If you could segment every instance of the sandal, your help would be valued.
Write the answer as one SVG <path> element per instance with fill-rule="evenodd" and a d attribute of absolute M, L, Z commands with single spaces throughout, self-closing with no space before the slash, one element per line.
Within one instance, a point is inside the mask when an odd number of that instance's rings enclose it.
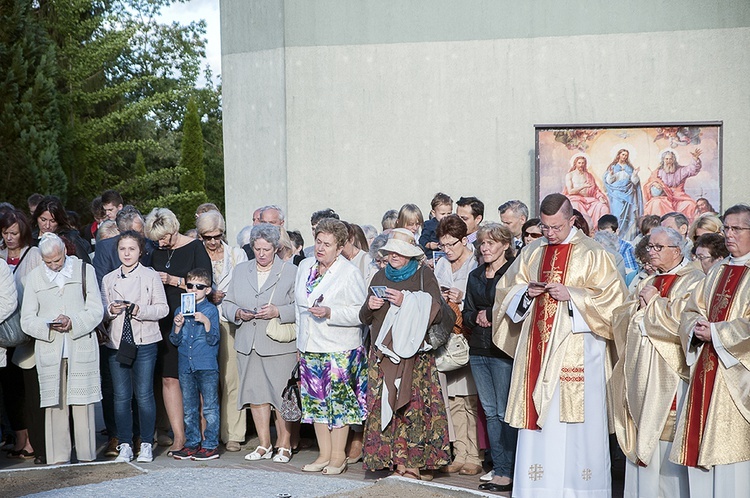
<path fill-rule="evenodd" d="M 276 454 L 271 461 L 278 463 L 288 463 L 292 456 L 292 452 L 291 448 L 287 448 L 279 447 Z"/>
<path fill-rule="evenodd" d="M 397 474 L 405 478 L 409 479 L 422 480 L 421 476 L 418 472 L 416 473 L 409 470 L 405 470 L 400 472 L 397 471 Z"/>
<path fill-rule="evenodd" d="M 266 448 L 258 445 L 254 451 L 246 455 L 245 455 L 244 459 L 250 461 L 255 461 L 263 459 L 271 459 L 273 452 L 273 448 L 271 444 Z M 260 453 L 259 450 L 263 450 L 263 453 Z"/>

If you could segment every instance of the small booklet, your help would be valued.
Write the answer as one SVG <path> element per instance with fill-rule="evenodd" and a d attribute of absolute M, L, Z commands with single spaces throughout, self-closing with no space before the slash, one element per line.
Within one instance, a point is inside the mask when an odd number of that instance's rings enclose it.
<path fill-rule="evenodd" d="M 433 259 L 435 264 L 437 263 L 439 259 L 446 256 L 446 253 L 442 251 L 433 251 Z"/>
<path fill-rule="evenodd" d="M 183 293 L 181 296 L 181 313 L 186 316 L 191 316 L 195 314 L 196 304 L 196 293 Z"/>

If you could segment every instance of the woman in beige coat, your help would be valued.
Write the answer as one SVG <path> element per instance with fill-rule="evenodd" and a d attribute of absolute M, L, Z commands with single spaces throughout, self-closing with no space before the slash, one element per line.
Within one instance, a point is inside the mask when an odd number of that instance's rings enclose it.
<path fill-rule="evenodd" d="M 35 354 L 40 386 L 41 406 L 45 408 L 45 432 L 47 461 L 55 463 L 69 462 L 71 452 L 69 414 L 69 406 L 72 406 L 76 450 L 79 461 L 93 461 L 96 456 L 94 403 L 101 400 L 99 369 L 99 350 L 96 334 L 92 332 L 103 316 L 103 307 L 93 267 L 86 264 L 86 286 L 85 299 L 82 288 L 82 263 L 78 258 L 66 256 L 64 242 L 53 233 L 43 235 L 39 247 L 45 265 L 37 267 L 27 276 L 20 321 L 24 332 L 36 339 Z"/>

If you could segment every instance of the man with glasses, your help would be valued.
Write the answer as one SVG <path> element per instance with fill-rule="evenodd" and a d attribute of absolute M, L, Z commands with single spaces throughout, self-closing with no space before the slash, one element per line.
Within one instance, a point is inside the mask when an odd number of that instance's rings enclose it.
<path fill-rule="evenodd" d="M 626 295 L 625 286 L 610 255 L 597 243 L 575 228 L 573 209 L 568 198 L 561 194 L 550 194 L 543 200 L 540 207 L 543 238 L 541 244 L 533 244 L 519 254 L 514 267 L 498 282 L 493 321 L 493 343 L 515 359 L 505 420 L 519 430 L 514 481 L 514 496 L 561 496 L 565 495 L 610 496 L 611 486 L 606 392 L 612 336 L 611 319 L 614 309 L 623 303 Z"/>
<path fill-rule="evenodd" d="M 625 496 L 657 496 L 672 497 L 689 496 L 687 469 L 668 460 L 673 441 L 676 416 L 684 402 L 689 372 L 685 359 L 678 331 L 681 315 L 694 288 L 703 280 L 704 273 L 683 256 L 684 237 L 672 228 L 656 227 L 650 233 L 647 248 L 650 264 L 659 272 L 641 281 L 626 303 L 614 312 L 614 334 L 619 359 L 612 377 L 615 428 L 619 444 L 626 456 Z"/>
<path fill-rule="evenodd" d="M 712 267 L 701 284 L 697 286 L 687 304 L 679 329 L 690 370 L 689 385 L 684 406 L 679 416 L 677 430 L 670 460 L 688 467 L 690 495 L 704 497 L 750 497 L 750 397 L 747 390 L 750 382 L 750 306 L 750 206 L 742 204 L 730 207 L 724 214 L 724 232 L 730 256 Z"/>

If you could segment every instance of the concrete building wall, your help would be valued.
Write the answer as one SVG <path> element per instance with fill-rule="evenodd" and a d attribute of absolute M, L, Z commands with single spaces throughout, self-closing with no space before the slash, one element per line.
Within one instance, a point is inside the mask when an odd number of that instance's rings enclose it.
<path fill-rule="evenodd" d="M 497 220 L 496 206 L 510 197 L 532 202 L 534 190 L 534 124 L 723 121 L 723 206 L 748 200 L 746 158 L 750 156 L 750 54 L 750 2 L 718 3 L 714 7 L 692 0 L 680 3 L 679 13 L 673 3 L 637 1 L 615 7 L 604 1 L 586 9 L 549 2 L 432 1 L 370 2 L 289 0 L 285 2 L 222 0 L 222 38 L 228 223 L 232 232 L 249 223 L 253 207 L 274 202 L 288 207 L 288 227 L 299 228 L 309 240 L 309 214 L 315 210 L 331 206 L 348 221 L 378 225 L 382 213 L 410 201 L 419 204 L 426 217 L 432 195 L 441 190 L 453 196 L 474 195 L 486 202 L 486 220 Z M 259 7 L 276 4 L 273 14 Z M 247 40 L 248 31 L 259 40 Z"/>

